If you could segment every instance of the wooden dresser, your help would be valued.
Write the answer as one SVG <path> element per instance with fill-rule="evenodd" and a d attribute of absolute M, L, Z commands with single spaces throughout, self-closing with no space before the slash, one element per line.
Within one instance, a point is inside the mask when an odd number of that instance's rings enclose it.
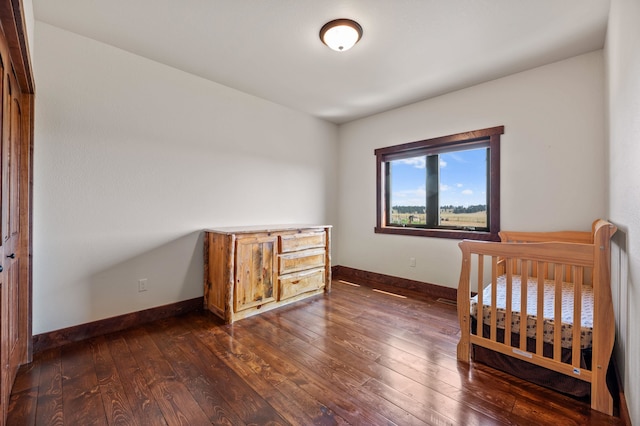
<path fill-rule="evenodd" d="M 296 225 L 278 225 L 274 226 L 217 228 L 205 230 L 204 249 L 204 300 L 205 308 L 222 318 L 228 323 L 318 294 L 331 291 L 330 226 Z"/>

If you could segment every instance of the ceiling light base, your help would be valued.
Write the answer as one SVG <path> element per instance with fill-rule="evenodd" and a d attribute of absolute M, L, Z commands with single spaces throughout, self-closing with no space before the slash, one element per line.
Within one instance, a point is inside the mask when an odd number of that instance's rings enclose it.
<path fill-rule="evenodd" d="M 363 29 L 357 22 L 350 19 L 336 19 L 325 24 L 320 31 L 320 38 L 324 44 L 333 50 L 341 52 L 348 50 L 356 44 L 361 38 L 363 33 Z"/>

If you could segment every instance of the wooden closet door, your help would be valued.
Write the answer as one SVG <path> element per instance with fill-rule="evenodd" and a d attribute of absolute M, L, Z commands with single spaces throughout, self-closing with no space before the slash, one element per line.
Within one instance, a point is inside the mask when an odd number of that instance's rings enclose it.
<path fill-rule="evenodd" d="M 2 91 L 1 146 L 2 160 L 0 165 L 1 186 L 0 261 L 2 268 L 0 275 L 1 296 L 0 309 L 2 322 L 1 329 L 2 352 L 0 390 L 3 419 L 6 414 L 12 385 L 19 367 L 23 363 L 26 350 L 25 322 L 27 305 L 22 293 L 20 278 L 20 264 L 21 260 L 20 245 L 20 201 L 21 133 L 22 127 L 21 94 L 13 74 L 7 71 L 7 58 L 6 45 L 0 46 L 0 57 L 2 76 Z"/>
<path fill-rule="evenodd" d="M 32 196 L 33 162 L 33 114 L 35 87 L 32 73 L 22 4 L 21 0 L 0 0 L 0 267 L 0 426 L 4 425 L 12 386 L 19 366 L 30 361 L 32 355 L 31 338 L 31 306 Z"/>
<path fill-rule="evenodd" d="M 2 83 L 0 86 L 0 95 L 2 100 L 0 104 L 0 154 L 3 158 L 0 162 L 0 209 L 1 213 L 0 228 L 0 337 L 1 344 L 0 351 L 0 406 L 2 409 L 2 419 L 6 418 L 6 414 L 11 385 L 8 380 L 9 376 L 7 368 L 8 365 L 10 340 L 8 336 L 10 328 L 9 321 L 10 313 L 8 309 L 9 292 L 8 277 L 8 272 L 5 268 L 5 257 L 4 253 L 5 245 L 5 236 L 9 233 L 5 230 L 8 211 L 5 207 L 8 203 L 8 189 L 7 168 L 5 162 L 5 149 L 7 137 L 5 133 L 7 116 L 6 112 L 7 104 L 6 89 L 7 81 L 5 69 L 5 63 L 6 59 L 4 49 L 4 42 L 0 46 L 0 76 Z M 0 424 L 5 424 L 2 420 Z"/>

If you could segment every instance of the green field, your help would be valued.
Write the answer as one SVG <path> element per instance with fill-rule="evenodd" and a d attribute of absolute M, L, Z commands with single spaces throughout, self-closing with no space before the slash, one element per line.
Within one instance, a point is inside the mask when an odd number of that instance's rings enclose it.
<path fill-rule="evenodd" d="M 487 227 L 487 211 L 480 211 L 482 212 L 468 213 L 464 213 L 456 214 L 449 212 L 442 212 L 440 216 L 441 218 L 441 225 L 461 226 L 478 227 Z"/>

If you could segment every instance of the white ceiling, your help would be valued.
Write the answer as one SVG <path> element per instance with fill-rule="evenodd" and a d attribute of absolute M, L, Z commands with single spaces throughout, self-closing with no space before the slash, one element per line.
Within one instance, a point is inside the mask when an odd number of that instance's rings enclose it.
<path fill-rule="evenodd" d="M 33 0 L 36 19 L 242 91 L 336 123 L 341 123 L 601 48 L 604 44 L 610 0 L 101 0 Z M 335 18 L 350 18 L 359 22 L 365 31 L 361 41 L 349 52 L 334 52 L 321 43 L 318 34 L 323 24 Z"/>

